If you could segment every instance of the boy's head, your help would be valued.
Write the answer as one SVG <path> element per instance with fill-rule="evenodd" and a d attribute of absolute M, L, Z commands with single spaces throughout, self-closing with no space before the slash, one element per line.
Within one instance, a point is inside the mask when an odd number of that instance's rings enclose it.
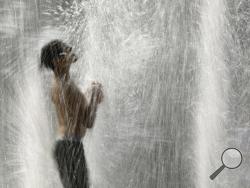
<path fill-rule="evenodd" d="M 72 47 L 71 47 L 65 43 L 59 40 L 53 40 L 44 46 L 41 51 L 41 67 L 45 67 L 50 69 L 53 70 L 62 68 L 69 67 L 71 63 L 73 63 L 77 61 L 77 57 L 74 53 L 70 52 L 72 51 Z"/>

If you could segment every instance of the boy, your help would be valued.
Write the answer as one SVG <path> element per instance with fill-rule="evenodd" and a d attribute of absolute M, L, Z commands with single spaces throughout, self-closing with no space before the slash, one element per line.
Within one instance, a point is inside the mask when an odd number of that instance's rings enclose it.
<path fill-rule="evenodd" d="M 45 45 L 42 49 L 41 56 L 41 66 L 50 69 L 54 72 L 54 84 L 52 90 L 52 100 L 56 108 L 57 115 L 59 124 L 58 128 L 58 132 L 61 138 L 61 139 L 56 142 L 54 153 L 62 183 L 65 188 L 89 188 L 88 175 L 83 146 L 81 139 L 85 134 L 87 128 L 92 128 L 96 117 L 97 106 L 103 101 L 103 95 L 102 84 L 93 81 L 91 88 L 92 92 L 90 102 L 88 102 L 85 96 L 74 83 L 70 78 L 69 72 L 71 64 L 77 61 L 76 55 L 72 52 L 72 48 L 65 43 L 59 40 L 54 40 Z"/>

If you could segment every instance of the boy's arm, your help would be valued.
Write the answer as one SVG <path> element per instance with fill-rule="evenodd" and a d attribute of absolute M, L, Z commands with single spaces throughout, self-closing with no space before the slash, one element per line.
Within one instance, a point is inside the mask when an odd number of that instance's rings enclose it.
<path fill-rule="evenodd" d="M 93 127 L 96 116 L 97 108 L 98 105 L 97 102 L 94 101 L 96 101 L 95 98 L 94 94 L 92 93 L 91 97 L 90 102 L 87 107 L 86 110 L 86 126 L 87 128 L 91 128 Z"/>
<path fill-rule="evenodd" d="M 96 118 L 97 108 L 99 103 L 100 104 L 102 102 L 103 98 L 103 93 L 101 84 L 95 82 L 93 83 L 92 84 L 92 91 L 90 101 L 86 108 L 85 114 L 86 120 L 86 127 L 88 128 L 92 128 L 94 124 L 94 122 Z"/>

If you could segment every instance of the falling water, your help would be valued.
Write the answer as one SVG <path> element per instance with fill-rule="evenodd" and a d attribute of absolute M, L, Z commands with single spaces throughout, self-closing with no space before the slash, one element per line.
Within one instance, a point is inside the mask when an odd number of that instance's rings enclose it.
<path fill-rule="evenodd" d="M 196 145 L 197 149 L 197 157 L 196 166 L 198 183 L 197 181 L 197 187 L 210 188 L 219 186 L 218 182 L 213 182 L 208 178 L 208 174 L 213 172 L 211 171 L 221 164 L 220 157 L 221 153 L 226 146 L 222 139 L 226 137 L 225 130 L 225 126 L 227 114 L 228 90 L 229 81 L 228 76 L 228 69 L 225 61 L 226 57 L 223 51 L 224 40 L 223 36 L 225 31 L 225 9 L 223 0 L 214 2 L 205 0 L 202 4 L 201 13 L 201 24 L 200 22 L 201 38 L 200 45 L 198 51 L 200 63 L 199 88 L 199 93 L 196 118 L 197 124 L 197 141 Z"/>
<path fill-rule="evenodd" d="M 59 1 L 45 0 L 0 0 L 0 31 L 1 61 L 0 82 L 1 104 L 0 161 L 0 186 L 6 188 L 18 187 L 31 188 L 62 187 L 51 153 L 56 137 L 55 131 L 57 123 L 54 107 L 51 103 L 50 94 L 52 73 L 39 70 L 39 56 L 41 47 L 52 39 L 59 38 L 71 44 L 80 57 L 77 64 L 73 65 L 71 71 L 72 77 L 84 92 L 92 79 L 102 83 L 105 89 L 105 100 L 98 110 L 98 116 L 93 129 L 89 131 L 83 141 L 87 159 L 92 187 L 117 188 L 193 188 L 219 188 L 238 187 L 247 188 L 250 183 L 249 138 L 250 89 L 249 84 L 250 72 L 249 59 L 250 45 L 249 41 L 250 3 L 246 0 L 188 0 L 184 1 L 158 0 L 92 0 L 88 1 L 74 0 Z M 208 178 L 221 164 L 220 153 L 228 147 L 236 147 L 242 151 L 244 158 L 242 166 L 234 171 L 226 169 L 213 181 Z"/>

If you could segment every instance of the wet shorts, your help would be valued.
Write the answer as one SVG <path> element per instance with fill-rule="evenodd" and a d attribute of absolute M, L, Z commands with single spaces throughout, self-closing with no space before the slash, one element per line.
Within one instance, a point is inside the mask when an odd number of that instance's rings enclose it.
<path fill-rule="evenodd" d="M 54 155 L 57 165 L 62 183 L 64 187 L 65 188 L 89 188 L 88 181 L 88 173 L 87 168 L 84 151 L 83 145 L 81 141 L 80 140 L 76 140 L 62 139 L 63 140 L 58 140 L 55 145 Z"/>

